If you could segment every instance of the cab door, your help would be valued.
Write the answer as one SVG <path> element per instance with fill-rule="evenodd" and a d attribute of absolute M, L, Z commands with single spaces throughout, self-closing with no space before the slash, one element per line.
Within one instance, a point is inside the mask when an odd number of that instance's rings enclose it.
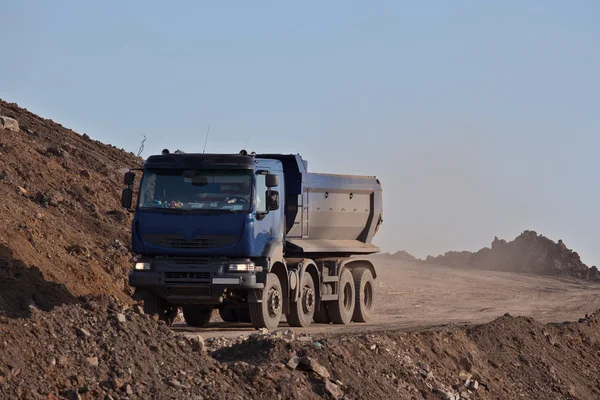
<path fill-rule="evenodd" d="M 282 168 L 264 163 L 258 162 L 256 168 L 254 198 L 254 212 L 256 216 L 254 233 L 258 248 L 264 249 L 267 243 L 271 241 L 277 241 L 282 242 L 284 237 L 284 221 L 283 212 L 284 208 L 283 199 L 285 199 L 283 178 L 284 179 Z M 271 188 L 267 187 L 267 175 L 274 175 L 278 176 L 278 185 Z M 277 209 L 268 209 L 269 197 L 273 197 L 274 194 L 280 200 Z M 271 191 L 271 196 L 268 195 Z"/>

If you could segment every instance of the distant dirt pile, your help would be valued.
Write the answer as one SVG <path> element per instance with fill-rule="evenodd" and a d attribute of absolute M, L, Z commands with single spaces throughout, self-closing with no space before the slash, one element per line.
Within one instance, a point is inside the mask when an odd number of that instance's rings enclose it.
<path fill-rule="evenodd" d="M 543 325 L 529 318 L 505 316 L 487 324 L 471 327 L 454 327 L 406 332 L 387 332 L 296 337 L 293 331 L 283 330 L 268 334 L 256 334 L 233 341 L 221 339 L 204 342 L 200 337 L 187 338 L 172 331 L 139 309 L 124 308 L 106 297 L 73 305 L 64 305 L 47 312 L 34 311 L 28 320 L 0 317 L 0 397 L 36 399 L 144 399 L 148 398 L 225 399 L 241 398 L 264 399 L 284 398 L 299 399 L 390 399 L 470 399 L 559 398 L 587 399 L 600 397 L 600 321 L 598 315 L 592 315 L 574 323 Z"/>
<path fill-rule="evenodd" d="M 435 257 L 429 256 L 425 261 L 426 263 L 452 266 L 469 267 L 487 270 L 509 271 L 550 275 L 556 275 L 596 281 L 600 281 L 600 273 L 595 266 L 589 268 L 581 260 L 577 253 L 567 248 L 561 240 L 557 243 L 544 236 L 540 235 L 533 231 L 525 231 L 514 240 L 509 242 L 495 238 L 490 248 L 485 248 L 475 253 L 466 251 L 458 252 L 448 252 L 443 255 Z"/>
<path fill-rule="evenodd" d="M 106 293 L 128 303 L 129 299 L 126 277 L 130 264 L 129 240 L 128 235 L 130 216 L 121 209 L 119 200 L 123 170 L 140 165 L 141 161 L 132 154 L 90 139 L 86 134 L 82 136 L 52 121 L 39 117 L 16 105 L 0 100 L 0 210 L 2 221 L 0 228 L 0 315 L 21 316 L 29 314 L 29 304 L 42 309 L 49 309 L 58 304 L 74 302 L 77 296 Z"/>

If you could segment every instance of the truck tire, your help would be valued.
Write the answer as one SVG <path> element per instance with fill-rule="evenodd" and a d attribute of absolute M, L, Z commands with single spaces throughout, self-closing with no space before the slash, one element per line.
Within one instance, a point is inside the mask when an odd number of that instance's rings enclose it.
<path fill-rule="evenodd" d="M 355 285 L 356 302 L 352 320 L 356 322 L 367 322 L 372 319 L 374 308 L 375 285 L 373 276 L 370 270 L 365 268 L 358 268 L 353 271 L 353 277 Z"/>
<path fill-rule="evenodd" d="M 236 314 L 235 309 L 231 308 L 227 308 L 229 309 L 219 309 L 219 314 L 221 318 L 224 322 L 238 322 L 238 318 Z"/>
<path fill-rule="evenodd" d="M 287 321 L 291 327 L 308 327 L 312 322 L 315 311 L 316 300 L 315 283 L 312 276 L 309 273 L 305 272 L 302 277 L 299 287 L 300 291 L 300 296 L 297 302 L 290 303 L 290 311 L 287 315 Z"/>
<path fill-rule="evenodd" d="M 326 303 L 322 302 L 321 303 L 320 307 L 318 311 L 316 310 L 313 317 L 315 323 L 320 323 L 327 324 L 331 323 L 331 319 L 329 317 Z"/>
<path fill-rule="evenodd" d="M 266 328 L 272 330 L 278 327 L 282 315 L 283 303 L 283 297 L 281 284 L 277 275 L 273 273 L 268 273 L 265 285 L 261 297 L 262 302 L 258 303 L 249 303 L 250 319 L 255 329 Z"/>
<path fill-rule="evenodd" d="M 197 305 L 186 305 L 182 307 L 185 320 L 188 326 L 195 327 L 206 327 L 210 321 L 212 314 L 212 309 L 204 307 Z"/>
<path fill-rule="evenodd" d="M 168 326 L 171 326 L 177 315 L 177 308 L 170 305 L 163 299 L 154 293 L 152 292 L 148 292 L 144 304 L 143 308 L 145 314 L 152 316 L 157 313 L 159 319 L 166 322 Z"/>
<path fill-rule="evenodd" d="M 236 317 L 239 322 L 248 323 L 252 322 L 251 321 L 250 316 L 250 312 L 248 308 L 237 308 L 236 310 L 235 308 L 235 313 Z"/>
<path fill-rule="evenodd" d="M 341 274 L 339 284 L 339 295 L 338 299 L 327 303 L 328 314 L 332 322 L 336 324 L 347 324 L 351 321 L 355 307 L 355 287 L 351 271 L 347 269 L 344 269 Z"/>

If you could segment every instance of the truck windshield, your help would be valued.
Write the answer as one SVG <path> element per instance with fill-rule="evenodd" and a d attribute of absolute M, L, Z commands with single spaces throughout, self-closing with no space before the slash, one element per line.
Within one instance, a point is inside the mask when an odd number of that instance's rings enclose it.
<path fill-rule="evenodd" d="M 144 170 L 140 191 L 139 208 L 144 209 L 172 209 L 208 211 L 249 211 L 251 206 L 252 170 L 155 170 Z"/>

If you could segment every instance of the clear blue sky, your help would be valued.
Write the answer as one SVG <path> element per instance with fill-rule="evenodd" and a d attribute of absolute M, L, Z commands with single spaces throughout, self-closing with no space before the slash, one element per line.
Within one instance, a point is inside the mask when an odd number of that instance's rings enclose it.
<path fill-rule="evenodd" d="M 387 251 L 405 249 L 421 257 L 454 249 L 476 249 L 490 244 L 495 235 L 511 239 L 525 229 L 534 229 L 577 250 L 588 265 L 600 263 L 599 159 L 600 131 L 600 5 L 597 1 L 412 2 L 289 2 L 27 1 L 2 1 L 0 31 L 0 96 L 94 138 L 136 152 L 143 133 L 148 137 L 144 157 L 165 147 L 201 152 L 208 121 L 213 122 L 207 151 L 238 152 L 252 131 L 248 149 L 263 152 L 302 153 L 312 171 L 377 175 L 384 184 L 385 223 L 376 240 Z"/>

